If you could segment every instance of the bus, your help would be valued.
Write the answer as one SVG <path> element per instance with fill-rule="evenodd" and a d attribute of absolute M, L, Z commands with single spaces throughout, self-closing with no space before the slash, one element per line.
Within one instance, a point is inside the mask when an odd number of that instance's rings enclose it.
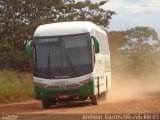
<path fill-rule="evenodd" d="M 25 48 L 27 57 L 32 58 L 34 66 L 33 80 L 35 91 L 35 95 L 36 99 L 41 100 L 43 108 L 48 108 L 53 105 L 55 105 L 59 102 L 74 101 L 79 101 L 90 100 L 92 105 L 97 105 L 101 98 L 105 100 L 109 89 L 111 84 L 111 73 L 110 54 L 107 33 L 99 27 L 92 22 L 82 21 L 72 22 L 63 22 L 41 25 L 35 30 L 34 34 L 33 39 L 27 42 Z"/>

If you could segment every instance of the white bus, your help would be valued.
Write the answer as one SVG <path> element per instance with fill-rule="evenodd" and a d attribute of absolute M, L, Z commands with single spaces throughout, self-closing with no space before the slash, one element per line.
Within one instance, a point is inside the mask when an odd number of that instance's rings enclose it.
<path fill-rule="evenodd" d="M 78 22 L 64 22 L 48 24 L 42 25 L 37 28 L 34 34 L 33 39 L 26 44 L 26 53 L 27 57 L 32 56 L 34 63 L 34 73 L 33 80 L 35 88 L 35 94 L 37 99 L 42 100 L 42 104 L 43 108 L 47 108 L 54 105 L 58 102 L 82 100 L 90 99 L 93 105 L 97 105 L 99 97 L 105 98 L 110 87 L 111 83 L 111 76 L 110 55 L 108 39 L 106 32 L 96 25 L 90 22 L 76 21 Z"/>

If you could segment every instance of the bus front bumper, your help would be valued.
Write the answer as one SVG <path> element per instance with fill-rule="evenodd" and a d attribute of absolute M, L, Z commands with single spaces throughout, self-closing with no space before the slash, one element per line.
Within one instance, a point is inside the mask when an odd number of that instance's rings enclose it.
<path fill-rule="evenodd" d="M 38 100 L 43 99 L 66 99 L 70 98 L 68 99 L 78 98 L 76 97 L 82 98 L 92 96 L 94 95 L 94 82 L 92 81 L 88 82 L 90 83 L 85 84 L 82 86 L 75 88 L 63 88 L 59 89 L 53 88 L 55 89 L 51 88 L 45 88 L 41 86 L 37 85 L 35 85 L 35 93 L 36 99 L 40 99 Z"/>

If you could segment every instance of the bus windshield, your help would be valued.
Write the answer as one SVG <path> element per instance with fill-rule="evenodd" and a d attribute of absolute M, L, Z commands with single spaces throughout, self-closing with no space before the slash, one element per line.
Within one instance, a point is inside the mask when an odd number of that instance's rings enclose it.
<path fill-rule="evenodd" d="M 39 37 L 34 39 L 36 53 L 35 74 L 38 78 L 39 77 L 50 79 L 53 79 L 68 78 L 80 76 L 91 72 L 92 61 L 91 52 L 91 48 L 89 36 L 88 34 L 83 34 L 81 35 L 68 36 L 60 37 Z"/>

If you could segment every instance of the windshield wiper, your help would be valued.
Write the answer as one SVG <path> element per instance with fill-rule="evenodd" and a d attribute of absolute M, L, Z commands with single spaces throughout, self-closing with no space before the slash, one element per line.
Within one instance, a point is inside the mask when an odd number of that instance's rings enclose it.
<path fill-rule="evenodd" d="M 70 65 L 72 69 L 72 70 L 76 76 L 78 75 L 72 62 L 70 58 L 67 53 L 67 48 L 66 51 L 66 58 Z"/>

